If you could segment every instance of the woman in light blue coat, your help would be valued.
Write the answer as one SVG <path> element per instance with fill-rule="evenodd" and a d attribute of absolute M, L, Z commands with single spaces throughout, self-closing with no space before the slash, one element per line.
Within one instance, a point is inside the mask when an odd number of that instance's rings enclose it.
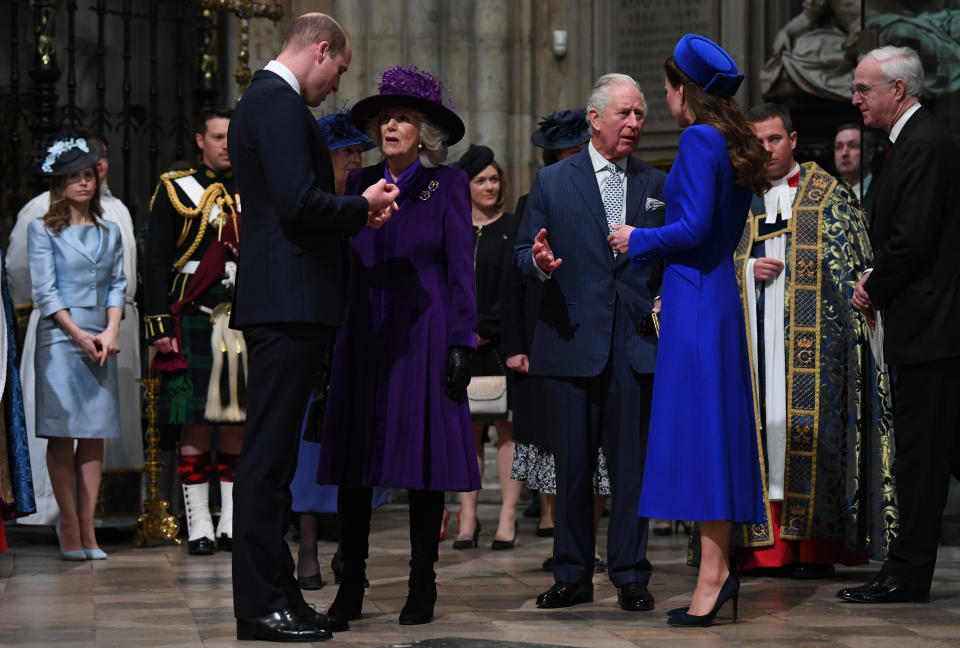
<path fill-rule="evenodd" d="M 59 532 L 61 557 L 67 560 L 102 559 L 108 557 L 98 546 L 94 531 L 93 516 L 101 478 L 104 439 L 120 436 L 116 356 L 126 286 L 120 231 L 116 224 L 101 219 L 99 178 L 94 166 L 101 155 L 95 144 L 71 132 L 50 139 L 41 163 L 42 172 L 51 177 L 50 209 L 43 219 L 31 222 L 28 229 L 28 256 L 34 303 L 42 318 L 38 326 L 35 360 L 36 435 L 48 439 L 46 461 L 61 517 Z"/>

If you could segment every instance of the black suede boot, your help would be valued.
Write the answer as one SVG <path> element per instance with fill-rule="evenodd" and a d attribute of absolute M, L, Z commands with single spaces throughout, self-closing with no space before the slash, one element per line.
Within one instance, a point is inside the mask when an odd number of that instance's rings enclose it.
<path fill-rule="evenodd" d="M 409 490 L 411 555 L 408 585 L 408 597 L 399 617 L 399 624 L 404 625 L 426 624 L 432 620 L 437 597 L 436 576 L 433 567 L 438 559 L 439 533 L 440 523 L 443 513 L 443 493 L 435 491 L 415 491 Z"/>
<path fill-rule="evenodd" d="M 343 565 L 341 582 L 336 596 L 326 615 L 345 620 L 352 620 L 360 618 L 364 591 L 363 583 L 365 568 L 365 561 L 368 556 L 368 541 L 370 524 L 372 489 L 340 486 L 338 494 L 338 508 L 341 519 L 342 533 L 341 555 Z"/>

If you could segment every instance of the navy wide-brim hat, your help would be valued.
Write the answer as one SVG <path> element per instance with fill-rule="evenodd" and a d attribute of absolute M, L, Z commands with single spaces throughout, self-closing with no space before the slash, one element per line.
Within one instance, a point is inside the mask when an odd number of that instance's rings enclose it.
<path fill-rule="evenodd" d="M 362 151 L 366 151 L 375 147 L 373 141 L 363 133 L 353 124 L 348 111 L 342 111 L 321 116 L 317 121 L 327 141 L 328 150 L 332 151 L 358 145 L 362 147 Z"/>
<path fill-rule="evenodd" d="M 692 80 L 709 94 L 720 96 L 731 96 L 735 94 L 744 79 L 744 75 L 738 73 L 737 65 L 731 56 L 717 44 L 704 36 L 693 34 L 686 34 L 678 42 L 674 49 L 673 58 L 679 68 Z"/>
<path fill-rule="evenodd" d="M 465 125 L 451 108 L 444 104 L 444 94 L 449 92 L 438 79 L 414 66 L 406 68 L 396 66 L 380 74 L 379 93 L 356 102 L 350 112 L 351 121 L 362 131 L 367 131 L 371 120 L 384 108 L 393 105 L 407 106 L 423 114 L 434 124 L 448 133 L 447 145 L 452 145 L 460 141 L 465 133 Z"/>
<path fill-rule="evenodd" d="M 559 150 L 576 147 L 586 143 L 591 137 L 586 117 L 587 113 L 586 108 L 555 111 L 538 123 L 538 129 L 531 135 L 531 142 L 537 147 L 549 150 Z"/>
<path fill-rule="evenodd" d="M 37 168 L 40 173 L 46 176 L 58 176 L 65 175 L 93 167 L 103 156 L 103 147 L 97 140 L 87 139 L 81 135 L 72 131 L 62 131 L 47 137 L 41 145 L 37 162 Z"/>

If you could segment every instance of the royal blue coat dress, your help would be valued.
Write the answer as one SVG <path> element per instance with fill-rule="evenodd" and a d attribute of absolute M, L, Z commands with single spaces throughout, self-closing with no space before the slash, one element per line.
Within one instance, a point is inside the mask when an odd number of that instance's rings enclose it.
<path fill-rule="evenodd" d="M 453 399 L 446 394 L 446 360 L 449 346 L 476 347 L 477 312 L 475 300 L 471 208 L 468 180 L 464 171 L 445 167 L 425 168 L 417 161 L 396 180 L 401 192 L 397 200 L 399 210 L 378 231 L 367 228 L 350 238 L 346 321 L 337 335 L 319 463 L 318 483 L 448 491 L 478 490 L 480 482 L 466 392 Z M 385 162 L 349 173 L 346 194 L 357 194 L 387 175 Z"/>
<path fill-rule="evenodd" d="M 629 252 L 631 263 L 637 268 L 658 257 L 664 258 L 661 322 L 649 436 L 639 510 L 641 516 L 664 519 L 752 521 L 764 519 L 752 384 L 744 314 L 732 258 L 745 224 L 751 198 L 750 190 L 736 184 L 723 134 L 709 125 L 693 125 L 681 134 L 678 154 L 665 185 L 666 214 L 663 228 L 639 228 L 630 233 Z"/>

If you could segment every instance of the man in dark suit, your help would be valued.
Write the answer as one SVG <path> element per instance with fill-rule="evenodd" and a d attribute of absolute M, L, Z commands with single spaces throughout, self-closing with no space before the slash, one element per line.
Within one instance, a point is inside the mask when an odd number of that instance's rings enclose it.
<path fill-rule="evenodd" d="M 530 353 L 530 374 L 543 377 L 545 424 L 552 430 L 557 472 L 557 488 L 553 570 L 556 584 L 537 598 L 538 608 L 564 607 L 594 600 L 592 579 L 595 548 L 593 480 L 598 447 L 602 445 L 610 473 L 612 502 L 608 534 L 608 561 L 611 581 L 618 587 L 621 608 L 628 610 L 651 610 L 655 601 L 646 588 L 652 569 L 646 558 L 647 520 L 636 516 L 644 463 L 656 350 L 656 334 L 651 315 L 660 280 L 654 268 L 632 271 L 625 255 L 615 255 L 606 238 L 616 223 L 648 228 L 663 225 L 663 173 L 633 157 L 643 127 L 645 104 L 637 83 L 627 75 L 609 74 L 597 80 L 587 106 L 592 135 L 589 146 L 580 153 L 541 170 L 531 192 L 515 248 L 515 261 L 522 272 L 543 281 L 544 293 Z"/>
<path fill-rule="evenodd" d="M 315 641 L 331 638 L 330 630 L 347 630 L 345 622 L 337 627 L 305 603 L 294 576 L 294 562 L 283 537 L 291 498 L 289 488 L 296 464 L 300 426 L 317 366 L 345 312 L 346 238 L 365 227 L 380 227 L 389 216 L 398 189 L 382 180 L 359 196 L 338 197 L 334 192 L 334 175 L 325 139 L 306 105 L 318 106 L 330 91 L 336 91 L 351 59 L 350 43 L 341 25 L 325 14 L 305 14 L 292 23 L 278 58 L 257 73 L 235 110 L 228 134 L 229 152 L 242 201 L 241 252 L 239 256 L 232 326 L 243 330 L 248 350 L 248 390 L 246 435 L 236 474 L 233 555 L 233 586 L 238 638 L 284 641 Z"/>
<path fill-rule="evenodd" d="M 837 597 L 855 603 L 887 603 L 928 600 L 937 554 L 941 524 L 951 473 L 960 476 L 960 338 L 957 334 L 960 317 L 960 277 L 955 258 L 960 246 L 960 189 L 955 170 L 960 151 L 951 133 L 918 102 L 923 86 L 923 70 L 917 53 L 908 48 L 884 47 L 871 51 L 855 69 L 853 102 L 863 113 L 865 125 L 885 131 L 893 146 L 878 179 L 871 234 L 874 255 L 872 271 L 866 271 L 855 288 L 853 303 L 866 317 L 870 326 L 883 329 L 885 358 L 894 371 L 895 476 L 901 523 L 880 573 L 864 586 L 840 590 Z"/>

